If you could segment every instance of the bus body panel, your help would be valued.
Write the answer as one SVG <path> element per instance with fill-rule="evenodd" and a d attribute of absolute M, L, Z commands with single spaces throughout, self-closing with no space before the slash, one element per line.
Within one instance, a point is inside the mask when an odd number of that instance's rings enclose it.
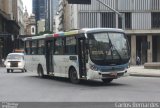
<path fill-rule="evenodd" d="M 38 55 L 34 54 L 30 55 L 25 55 L 25 59 L 26 65 L 27 70 L 37 72 L 38 65 L 42 65 L 43 71 L 45 75 L 49 75 L 51 74 L 58 77 L 63 77 L 68 78 L 69 76 L 69 70 L 72 66 L 77 72 L 78 79 L 88 79 L 86 80 L 93 79 L 105 79 L 109 78 L 114 79 L 118 78 L 124 75 L 127 71 L 130 54 L 128 53 L 130 48 L 126 49 L 126 54 L 128 54 L 126 61 L 124 61 L 125 57 L 125 54 L 118 49 L 117 51 L 117 48 L 123 48 L 123 45 L 126 45 L 126 47 L 129 47 L 126 39 L 125 36 L 120 36 L 126 34 L 123 30 L 111 28 L 95 28 L 93 29 L 82 29 L 75 33 L 73 32 L 72 31 L 70 35 L 69 32 L 56 33 L 52 35 L 47 35 L 50 37 L 49 38 L 44 35 L 45 36 L 40 36 L 28 38 L 30 40 L 24 39 L 25 41 L 44 40 L 45 42 L 43 55 Z M 76 42 L 72 41 L 67 43 L 67 40 L 65 40 L 68 36 L 76 37 Z M 120 44 L 121 46 L 116 45 L 118 40 L 117 36 L 121 37 L 123 38 Z M 60 53 L 56 53 L 55 49 L 60 47 L 64 50 Z M 73 52 L 72 51 L 72 48 L 75 48 L 74 45 L 76 46 L 76 52 L 73 54 L 77 54 L 77 55 L 69 54 Z M 58 38 L 62 39 L 60 43 L 62 44 L 56 43 Z M 38 51 L 38 47 L 37 47 L 39 43 L 35 44 Z M 122 34 L 121 35 L 113 34 L 116 33 Z M 69 50 L 66 51 L 67 47 Z M 56 55 L 58 54 L 63 54 L 61 55 Z M 67 51 L 71 51 L 71 52 L 67 52 Z"/>
<path fill-rule="evenodd" d="M 91 61 L 90 57 L 89 60 L 89 62 L 87 64 L 87 80 L 92 79 L 99 79 L 106 78 L 110 78 L 110 75 L 112 78 L 112 74 L 116 74 L 115 75 L 115 76 L 113 75 L 114 80 L 115 79 L 118 78 L 122 76 L 127 76 L 124 74 L 126 74 L 129 64 L 127 64 L 129 63 L 120 65 L 108 66 L 103 66 L 97 65 Z"/>
<path fill-rule="evenodd" d="M 70 60 L 70 55 L 62 55 L 64 56 L 60 55 L 54 55 L 53 57 L 54 63 L 53 61 L 54 65 L 54 76 L 66 77 L 67 79 L 69 76 L 69 69 L 71 66 L 75 68 L 78 74 L 79 72 L 78 59 L 76 60 Z M 76 56 L 75 54 L 74 56 L 78 58 L 77 54 Z M 78 77 L 79 79 L 79 76 Z"/>
<path fill-rule="evenodd" d="M 26 64 L 25 65 L 27 69 L 28 70 L 33 72 L 37 72 L 38 65 L 41 65 L 43 69 L 44 74 L 47 74 L 46 69 L 46 61 L 45 63 L 46 60 L 44 55 L 27 55 L 26 57 L 25 55 L 25 60 Z"/>

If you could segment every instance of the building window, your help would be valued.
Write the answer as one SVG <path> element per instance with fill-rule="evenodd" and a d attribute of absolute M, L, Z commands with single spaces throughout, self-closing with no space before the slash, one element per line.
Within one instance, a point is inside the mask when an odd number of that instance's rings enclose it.
<path fill-rule="evenodd" d="M 76 54 L 76 38 L 74 37 L 66 37 L 66 42 L 65 46 L 66 44 L 65 50 L 65 54 L 70 54 L 70 55 L 74 54 L 72 55 Z"/>
<path fill-rule="evenodd" d="M 56 40 L 55 38 L 55 43 L 54 47 L 55 45 L 54 50 L 54 54 L 59 55 L 63 55 L 63 39 L 62 38 L 58 38 Z"/>
<path fill-rule="evenodd" d="M 31 26 L 31 35 L 35 35 L 35 26 Z"/>
<path fill-rule="evenodd" d="M 151 20 L 152 28 L 160 28 L 160 12 L 155 12 L 151 13 Z"/>
<path fill-rule="evenodd" d="M 116 17 L 115 13 L 111 12 L 102 12 L 101 15 L 101 27 L 107 27 L 112 28 L 116 27 Z"/>
<path fill-rule="evenodd" d="M 131 29 L 132 25 L 132 20 L 131 13 L 124 13 L 125 15 L 125 29 Z M 121 28 L 122 28 L 122 18 L 120 16 L 118 20 L 119 20 L 118 24 L 119 22 L 118 27 Z"/>

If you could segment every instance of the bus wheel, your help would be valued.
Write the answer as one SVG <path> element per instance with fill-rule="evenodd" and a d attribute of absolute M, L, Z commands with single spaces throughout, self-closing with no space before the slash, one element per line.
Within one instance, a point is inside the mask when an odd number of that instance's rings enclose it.
<path fill-rule="evenodd" d="M 21 71 L 24 72 L 25 72 L 23 68 Z"/>
<path fill-rule="evenodd" d="M 71 68 L 69 72 L 69 77 L 71 82 L 75 84 L 81 83 L 80 82 L 79 78 L 78 80 L 77 72 L 74 68 Z"/>
<path fill-rule="evenodd" d="M 7 73 L 10 73 L 10 69 L 7 69 Z"/>
<path fill-rule="evenodd" d="M 40 66 L 38 66 L 37 72 L 39 77 L 43 78 L 44 77 L 43 68 Z"/>
<path fill-rule="evenodd" d="M 11 69 L 11 73 L 13 73 L 13 69 Z"/>
<path fill-rule="evenodd" d="M 102 79 L 103 83 L 107 84 L 112 82 L 114 80 L 111 78 L 105 78 L 107 79 Z"/>

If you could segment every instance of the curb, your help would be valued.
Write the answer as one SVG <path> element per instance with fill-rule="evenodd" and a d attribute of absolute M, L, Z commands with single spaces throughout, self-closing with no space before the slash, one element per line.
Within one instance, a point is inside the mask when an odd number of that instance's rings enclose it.
<path fill-rule="evenodd" d="M 155 77 L 159 78 L 160 76 L 160 75 L 155 75 L 143 74 L 138 74 L 134 73 L 136 74 L 133 73 L 128 74 L 131 76 L 140 77 Z"/>

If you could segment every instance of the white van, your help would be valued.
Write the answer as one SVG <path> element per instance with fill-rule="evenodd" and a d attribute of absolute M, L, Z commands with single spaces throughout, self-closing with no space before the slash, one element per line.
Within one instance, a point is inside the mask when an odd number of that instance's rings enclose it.
<path fill-rule="evenodd" d="M 12 53 L 8 54 L 8 55 L 4 63 L 6 67 L 7 71 L 7 73 L 12 72 L 15 70 L 21 70 L 23 72 L 27 71 L 25 69 L 25 68 L 24 53 Z"/>

